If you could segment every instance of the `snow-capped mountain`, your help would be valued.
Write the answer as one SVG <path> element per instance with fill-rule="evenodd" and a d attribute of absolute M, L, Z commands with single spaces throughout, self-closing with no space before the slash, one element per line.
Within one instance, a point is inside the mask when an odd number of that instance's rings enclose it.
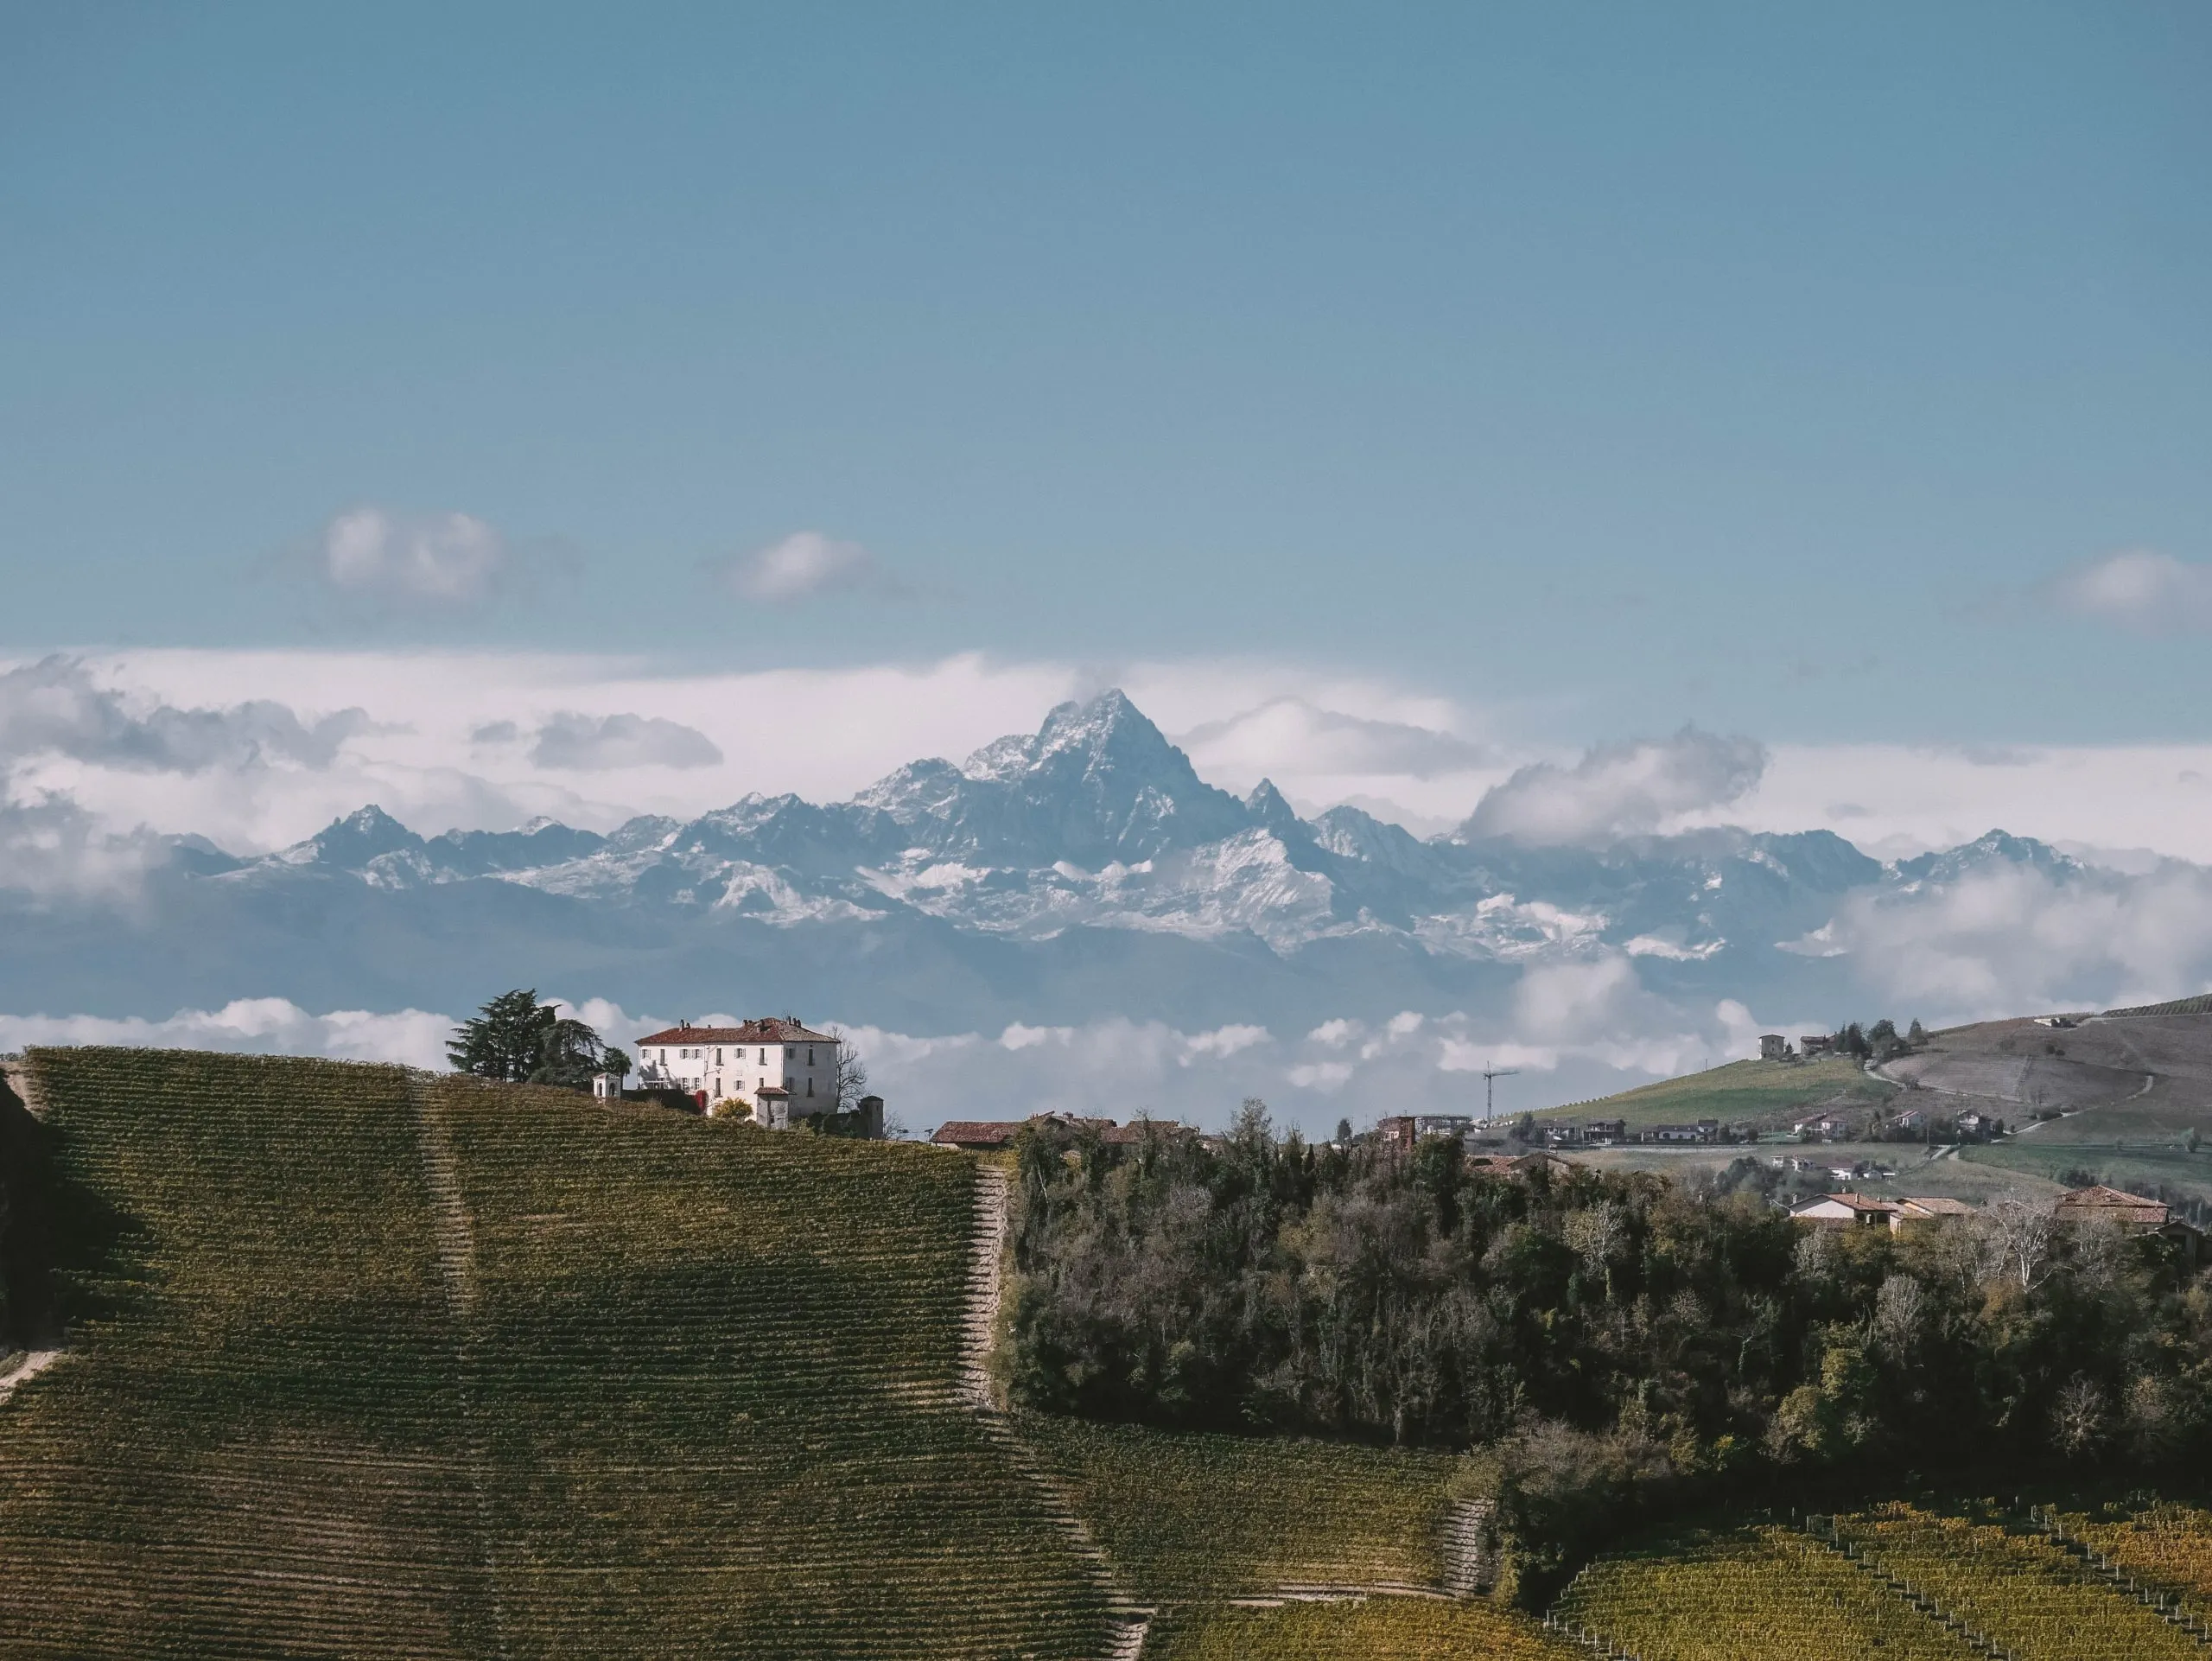
<path fill-rule="evenodd" d="M 1782 836 L 1724 828 L 1589 847 L 1533 846 L 1461 829 L 1426 841 L 1346 805 L 1304 819 L 1265 781 L 1243 800 L 1211 785 L 1126 696 L 1116 691 L 1052 710 L 1035 734 L 1002 738 L 962 760 L 918 760 L 842 803 L 752 796 L 689 821 L 639 817 L 607 836 L 542 820 L 512 831 L 418 835 L 372 805 L 275 855 L 238 859 L 191 837 L 130 906 L 72 909 L 0 901 L 19 947 L 0 965 L 0 1000 L 104 1010 L 272 995 L 320 1006 L 464 1008 L 508 983 L 579 986 L 643 1007 L 832 1006 L 847 1020 L 983 1027 L 996 1020 L 1088 1019 L 1109 1012 L 1193 1028 L 1230 1020 L 1272 1022 L 1493 1003 L 1529 963 L 1625 957 L 1652 987 L 1801 1006 L 1832 995 L 1840 969 L 1821 956 L 1783 948 L 1826 925 L 1847 894 L 1942 883 L 1997 861 L 2063 875 L 2071 862 L 2037 843 L 1995 833 L 1964 848 L 1887 868 L 1826 830 Z"/>

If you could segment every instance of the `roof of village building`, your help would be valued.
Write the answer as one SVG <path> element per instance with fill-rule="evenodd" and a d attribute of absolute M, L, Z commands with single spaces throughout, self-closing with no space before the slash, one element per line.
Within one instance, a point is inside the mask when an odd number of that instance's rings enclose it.
<path fill-rule="evenodd" d="M 2158 1223 L 2165 1222 L 2169 1207 L 2157 1200 L 2100 1185 L 2071 1191 L 2061 1196 L 2056 1204 L 2060 1210 L 2109 1212 Z"/>
<path fill-rule="evenodd" d="M 1909 1214 L 1916 1214 L 1928 1217 L 1974 1215 L 1977 1207 L 1955 1198 L 1928 1196 L 1906 1196 L 1897 1203 Z"/>
<path fill-rule="evenodd" d="M 1055 1122 L 1074 1128 L 1096 1130 L 1107 1145 L 1122 1146 L 1137 1144 L 1148 1131 L 1173 1136 L 1191 1135 L 1189 1128 L 1173 1122 L 1137 1120 L 1123 1125 L 1109 1119 L 1083 1117 L 1062 1112 L 1045 1112 L 1018 1121 L 951 1121 L 939 1126 L 930 1139 L 935 1143 L 968 1147 L 1003 1147 L 1026 1126 L 1044 1122 Z"/>
<path fill-rule="evenodd" d="M 1023 1127 L 1027 1121 L 977 1122 L 974 1121 L 955 1121 L 941 1124 L 931 1136 L 931 1142 L 942 1144 L 966 1146 L 998 1146 L 1010 1141 Z"/>
<path fill-rule="evenodd" d="M 1895 1202 L 1853 1193 L 1835 1193 L 1824 1194 L 1798 1209 L 1797 1214 L 1802 1214 L 1825 1204 L 1835 1204 L 1858 1213 L 1889 1213 L 1897 1209 Z"/>
<path fill-rule="evenodd" d="M 833 1035 L 808 1029 L 794 1017 L 770 1017 L 747 1021 L 737 1027 L 696 1027 L 683 1023 L 635 1041 L 639 1046 L 715 1044 L 730 1045 L 795 1042 L 831 1043 L 836 1041 Z"/>

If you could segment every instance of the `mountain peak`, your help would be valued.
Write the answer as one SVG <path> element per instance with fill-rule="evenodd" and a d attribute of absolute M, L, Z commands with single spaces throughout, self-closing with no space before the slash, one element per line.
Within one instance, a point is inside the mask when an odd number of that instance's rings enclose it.
<path fill-rule="evenodd" d="M 371 860 L 383 854 L 423 847 L 423 839 L 374 803 L 337 819 L 317 834 L 286 850 L 276 857 L 287 863 L 325 865 L 349 870 L 361 869 Z"/>

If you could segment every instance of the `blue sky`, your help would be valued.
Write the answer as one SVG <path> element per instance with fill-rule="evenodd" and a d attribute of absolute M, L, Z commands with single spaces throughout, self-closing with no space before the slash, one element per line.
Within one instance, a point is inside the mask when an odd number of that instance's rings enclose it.
<path fill-rule="evenodd" d="M 2087 744 L 2212 739 L 2212 14 L 2198 4 L 1899 6 L 986 8 L 4 7 L 0 35 L 0 647 L 484 647 L 636 652 L 687 672 L 937 659 L 964 651 L 1083 665 L 1255 658 L 1389 680 L 1467 708 L 1510 710 L 1523 736 L 1581 742 L 1697 722 L 1784 744 L 1871 738 Z M 441 612 L 404 585 L 334 582 L 330 526 L 363 508 L 388 527 L 470 515 L 499 569 Z M 804 531 L 823 538 L 799 595 L 747 583 L 747 558 Z"/>

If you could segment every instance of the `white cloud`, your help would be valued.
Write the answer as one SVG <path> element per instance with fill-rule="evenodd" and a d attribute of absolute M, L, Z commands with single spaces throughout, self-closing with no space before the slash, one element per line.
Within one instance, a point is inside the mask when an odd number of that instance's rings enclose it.
<path fill-rule="evenodd" d="M 29 1045 L 105 1045 L 313 1055 L 403 1064 L 442 1070 L 447 1065 L 445 1045 L 455 1023 L 448 1016 L 412 1009 L 388 1015 L 353 1009 L 314 1015 L 281 997 L 233 1001 L 217 1011 L 184 1010 L 163 1019 L 0 1015 L 0 1049 L 18 1050 Z"/>
<path fill-rule="evenodd" d="M 0 799 L 0 888 L 40 896 L 124 897 L 130 894 L 146 871 L 168 856 L 156 837 L 142 829 L 105 830 L 93 816 L 65 793 L 48 792 L 22 800 Z"/>
<path fill-rule="evenodd" d="M 507 544 L 498 531 L 485 521 L 459 512 L 410 517 L 368 505 L 340 514 L 323 530 L 318 547 L 320 573 L 331 587 L 343 593 L 405 606 L 432 608 L 478 608 L 494 597 L 511 557 Z"/>
<path fill-rule="evenodd" d="M 567 711 L 554 714 L 539 728 L 531 754 L 531 761 L 541 767 L 576 770 L 602 770 L 650 766 L 689 768 L 717 765 L 724 760 L 721 751 L 698 729 L 664 717 L 621 713 L 595 716 Z"/>
<path fill-rule="evenodd" d="M 1271 1035 L 1266 1027 L 1249 1024 L 1233 1024 L 1192 1035 L 1184 1040 L 1185 1053 L 1179 1059 L 1185 1067 L 1204 1056 L 1225 1059 L 1271 1041 Z"/>
<path fill-rule="evenodd" d="M 814 531 L 801 531 L 743 557 L 728 570 L 731 584 L 742 597 L 768 603 L 789 603 L 830 591 L 855 589 L 882 583 L 884 573 L 870 552 L 856 543 L 835 539 Z"/>
<path fill-rule="evenodd" d="M 2118 624 L 2146 635 L 2212 631 L 2212 564 L 2192 563 L 2157 550 L 2134 549 L 2112 551 L 2063 573 L 2053 586 L 2055 598 L 2064 609 Z"/>
<path fill-rule="evenodd" d="M 2169 862 L 2140 876 L 2093 870 L 2057 880 L 2039 870 L 2018 866 L 1983 869 L 1951 885 L 1882 896 L 1866 894 L 1847 902 L 1831 924 L 1796 946 L 1809 954 L 1847 958 L 1858 978 L 1885 1008 L 1908 1009 L 1935 1023 L 2057 1009 L 2122 1006 L 2190 995 L 2212 983 L 2212 869 Z"/>
<path fill-rule="evenodd" d="M 1767 765 L 1767 751 L 1751 738 L 1714 735 L 1688 726 L 1669 739 L 1598 746 L 1569 767 L 1542 761 L 1522 767 L 1484 795 L 1467 824 L 1473 836 L 1510 837 L 1535 846 L 1599 843 L 1618 837 L 1658 830 L 1681 816 L 1735 802 L 1756 785 Z"/>
<path fill-rule="evenodd" d="M 1198 766 L 1241 778 L 1268 776 L 1270 768 L 1294 760 L 1298 773 L 1345 778 L 1402 777 L 1427 780 L 1496 765 L 1489 748 L 1456 735 L 1395 720 L 1378 719 L 1319 707 L 1301 697 L 1282 697 L 1224 719 L 1200 723 L 1178 738 Z"/>
<path fill-rule="evenodd" d="M 98 684 L 84 660 L 57 654 L 0 673 L 0 766 L 43 754 L 124 768 L 196 773 L 211 768 L 244 768 L 277 760 L 313 767 L 328 767 L 343 741 L 372 725 L 363 710 L 353 707 L 308 724 L 284 703 L 257 698 L 225 709 L 182 709 L 151 697 L 131 698 Z"/>

